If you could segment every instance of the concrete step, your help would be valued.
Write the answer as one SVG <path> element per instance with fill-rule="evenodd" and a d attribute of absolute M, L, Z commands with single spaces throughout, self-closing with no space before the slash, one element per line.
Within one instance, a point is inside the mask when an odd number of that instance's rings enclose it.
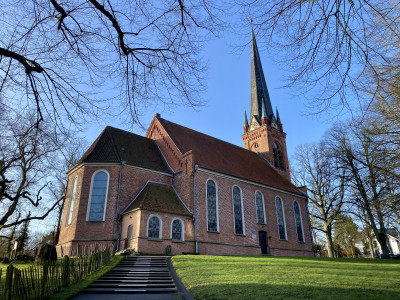
<path fill-rule="evenodd" d="M 144 258 L 138 257 L 126 257 L 121 263 L 112 270 L 100 278 L 89 287 L 81 292 L 85 294 L 138 294 L 136 297 L 144 297 L 139 294 L 153 294 L 151 297 L 159 297 L 155 294 L 170 294 L 168 297 L 175 297 L 176 291 L 175 284 L 171 276 L 165 257 L 158 258 L 148 257 Z"/>
<path fill-rule="evenodd" d="M 119 278 L 117 277 L 126 278 L 136 277 L 141 278 L 158 278 L 156 277 L 165 278 L 169 278 L 171 277 L 170 274 L 166 273 L 158 274 L 160 273 L 155 273 L 151 274 L 147 273 L 137 273 L 133 272 L 131 273 L 121 273 L 107 274 L 102 277 L 103 278 Z"/>
<path fill-rule="evenodd" d="M 117 273 L 107 274 L 107 276 L 133 276 L 131 275 L 140 276 L 145 276 L 149 277 L 160 276 L 170 276 L 170 274 L 168 273 L 156 272 L 152 273 L 140 272 L 119 272 Z"/>
<path fill-rule="evenodd" d="M 112 274 L 140 274 L 151 275 L 149 276 L 156 274 L 169 274 L 169 273 L 166 269 L 165 271 L 163 270 L 137 270 L 134 269 L 130 270 L 117 270 L 109 273 Z"/>
<path fill-rule="evenodd" d="M 160 289 L 156 288 L 146 288 L 148 289 L 142 288 L 115 288 L 117 289 L 111 288 L 92 288 L 90 287 L 85 289 L 80 293 L 93 294 L 119 294 L 117 293 L 126 294 L 149 294 L 154 293 L 161 294 L 176 293 L 176 289 L 174 288 L 164 288 Z"/>
<path fill-rule="evenodd" d="M 98 282 L 91 284 L 91 287 L 102 288 L 139 288 L 137 287 L 146 288 L 173 288 L 176 286 L 172 283 L 96 283 Z"/>
<path fill-rule="evenodd" d="M 95 282 L 96 283 L 149 283 L 153 284 L 160 283 L 173 283 L 172 278 L 170 279 L 144 279 L 140 278 L 142 279 L 100 279 Z"/>

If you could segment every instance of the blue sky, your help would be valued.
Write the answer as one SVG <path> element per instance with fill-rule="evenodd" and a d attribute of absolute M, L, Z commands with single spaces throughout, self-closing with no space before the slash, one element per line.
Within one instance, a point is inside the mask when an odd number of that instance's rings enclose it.
<path fill-rule="evenodd" d="M 141 120 L 144 125 L 148 126 L 156 112 L 160 113 L 163 118 L 192 129 L 212 136 L 239 146 L 243 146 L 242 140 L 244 112 L 245 108 L 249 117 L 250 99 L 250 74 L 251 52 L 250 43 L 239 53 L 230 45 L 237 44 L 237 37 L 232 33 L 226 33 L 223 37 L 209 41 L 206 45 L 203 55 L 209 62 L 209 69 L 207 75 L 207 89 L 203 98 L 207 101 L 205 106 L 194 109 L 190 107 L 177 107 L 171 110 L 164 110 L 160 108 L 148 110 Z M 261 60 L 273 108 L 278 108 L 284 130 L 287 134 L 287 147 L 289 158 L 294 154 L 296 147 L 300 144 L 318 141 L 330 125 L 327 120 L 328 116 L 324 114 L 312 116 L 307 113 L 304 96 L 293 94 L 293 91 L 283 87 L 286 75 L 283 70 L 268 54 L 261 40 L 257 39 Z M 125 126 L 116 120 L 104 120 L 89 129 L 83 135 L 91 144 L 101 131 L 108 125 L 132 131 L 143 136 L 146 133 L 138 128 L 133 130 Z M 247 43 L 252 38 L 249 32 Z"/>

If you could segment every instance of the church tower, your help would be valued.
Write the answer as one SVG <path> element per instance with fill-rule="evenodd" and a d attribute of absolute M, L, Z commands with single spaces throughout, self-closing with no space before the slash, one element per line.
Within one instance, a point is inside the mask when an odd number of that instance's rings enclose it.
<path fill-rule="evenodd" d="M 260 154 L 283 175 L 290 180 L 289 165 L 286 147 L 286 135 L 283 131 L 283 127 L 279 116 L 278 109 L 274 115 L 263 71 L 255 37 L 252 30 L 251 51 L 251 93 L 250 124 L 245 111 L 244 120 L 244 133 L 242 137 L 244 144 L 244 148 Z"/>

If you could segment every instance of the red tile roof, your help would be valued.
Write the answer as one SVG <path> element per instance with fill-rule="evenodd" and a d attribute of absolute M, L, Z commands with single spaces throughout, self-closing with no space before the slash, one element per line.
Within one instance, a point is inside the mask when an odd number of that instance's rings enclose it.
<path fill-rule="evenodd" d="M 148 182 L 139 194 L 127 208 L 122 213 L 126 213 L 135 209 L 149 210 L 154 211 L 168 213 L 191 216 L 191 214 L 179 198 L 172 186 L 165 184 L 153 182 Z"/>
<path fill-rule="evenodd" d="M 263 184 L 284 190 L 304 196 L 290 181 L 281 175 L 266 161 L 256 153 L 218 139 L 182 126 L 158 117 L 161 124 L 168 133 L 182 154 L 192 150 L 194 154 L 195 163 L 200 167 L 221 173 L 237 177 L 254 182 Z"/>

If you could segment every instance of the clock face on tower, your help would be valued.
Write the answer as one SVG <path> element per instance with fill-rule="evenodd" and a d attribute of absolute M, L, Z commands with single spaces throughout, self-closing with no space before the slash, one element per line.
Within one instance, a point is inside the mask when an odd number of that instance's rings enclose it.
<path fill-rule="evenodd" d="M 278 129 L 278 127 L 275 121 L 272 121 L 271 124 L 272 127 L 276 129 Z"/>
<path fill-rule="evenodd" d="M 253 130 L 259 127 L 259 125 L 256 119 L 253 119 L 252 124 L 251 122 L 250 130 Z"/>

